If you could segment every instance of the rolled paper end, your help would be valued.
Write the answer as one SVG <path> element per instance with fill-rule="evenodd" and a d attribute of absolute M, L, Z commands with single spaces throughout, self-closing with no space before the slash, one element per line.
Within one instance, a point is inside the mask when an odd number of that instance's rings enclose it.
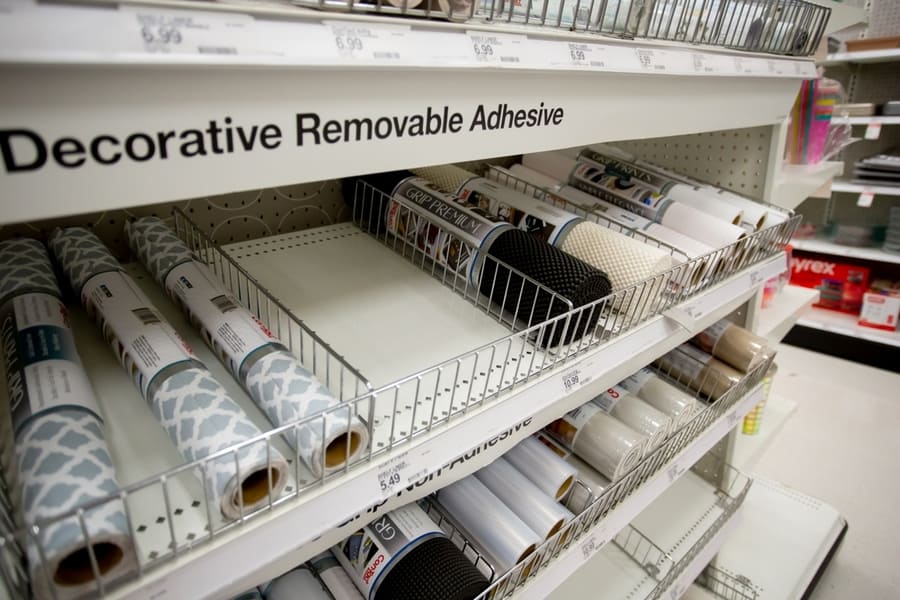
<path fill-rule="evenodd" d="M 125 556 L 125 551 L 118 543 L 105 541 L 92 544 L 90 548 L 82 547 L 69 554 L 58 563 L 52 575 L 55 583 L 61 586 L 78 586 L 95 580 L 95 575 L 91 561 L 90 553 L 93 552 L 97 565 L 97 569 L 101 577 L 105 576 L 121 563 Z"/>
<path fill-rule="evenodd" d="M 270 477 L 271 479 L 271 488 L 273 495 L 277 495 L 276 490 L 280 489 L 282 481 L 282 474 L 280 469 L 274 467 L 270 469 L 262 468 L 251 473 L 242 481 L 239 488 L 235 490 L 234 495 L 232 500 L 236 506 L 244 505 L 245 510 L 249 507 L 255 507 L 267 498 L 270 492 Z"/>
<path fill-rule="evenodd" d="M 559 487 L 555 495 L 555 499 L 558 501 L 562 500 L 567 495 L 571 488 L 575 480 L 574 476 L 568 476 L 562 483 Z"/>
<path fill-rule="evenodd" d="M 521 564 L 525 560 L 534 553 L 537 547 L 534 543 L 525 548 L 519 556 L 516 562 L 517 564 Z M 531 570 L 533 566 L 533 562 L 525 566 L 523 573 L 524 577 L 527 577 Z"/>
<path fill-rule="evenodd" d="M 559 519 L 550 530 L 547 535 L 545 539 L 549 539 L 562 529 L 565 524 L 566 523 L 564 519 Z"/>
<path fill-rule="evenodd" d="M 325 455 L 325 465 L 327 469 L 334 469 L 343 466 L 348 459 L 348 456 L 351 460 L 363 447 L 363 436 L 357 431 L 352 431 L 348 434 L 344 432 L 335 438 L 326 446 Z"/>

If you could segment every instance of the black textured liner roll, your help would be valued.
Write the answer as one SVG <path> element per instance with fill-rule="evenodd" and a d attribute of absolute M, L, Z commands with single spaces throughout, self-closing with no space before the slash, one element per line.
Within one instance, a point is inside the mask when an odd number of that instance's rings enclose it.
<path fill-rule="evenodd" d="M 577 308 L 606 296 L 613 291 L 607 274 L 519 229 L 507 229 L 497 235 L 486 251 L 488 255 L 508 265 L 557 293 L 557 297 L 539 288 L 505 266 L 490 260 L 484 260 L 480 284 L 480 292 L 511 313 L 519 320 L 533 325 L 565 313 L 569 307 L 560 297 L 567 299 Z M 548 326 L 538 342 L 541 347 L 550 347 L 576 339 L 594 327 L 601 312 L 595 309 L 573 319 L 567 329 L 565 320 L 558 321 L 555 326 Z M 352 207 L 356 193 L 367 193 L 361 187 L 357 190 L 357 182 L 362 181 L 389 196 L 400 182 L 415 175 L 408 171 L 394 171 L 344 179 L 343 190 L 345 201 Z M 384 232 L 384 214 L 389 203 L 386 199 L 375 198 L 374 206 L 356 207 L 353 216 L 367 225 L 372 233 Z"/>
<path fill-rule="evenodd" d="M 400 559 L 389 571 L 379 586 L 374 600 L 472 600 L 488 587 L 488 582 L 485 577 L 447 537 L 439 536 L 426 540 Z"/>

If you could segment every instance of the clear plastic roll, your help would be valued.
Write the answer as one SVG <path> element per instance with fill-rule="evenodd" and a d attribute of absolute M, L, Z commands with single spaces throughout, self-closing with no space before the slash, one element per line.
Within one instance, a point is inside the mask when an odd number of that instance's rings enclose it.
<path fill-rule="evenodd" d="M 114 352 L 185 461 L 192 462 L 225 450 L 262 434 L 260 430 L 192 352 L 97 237 L 85 228 L 57 229 L 51 236 L 50 246 L 75 291 L 97 323 Z M 211 503 L 220 507 L 223 516 L 233 519 L 268 504 L 270 495 L 277 498 L 287 481 L 288 463 L 277 450 L 260 441 L 243 447 L 233 453 L 227 453 L 207 461 L 205 483 Z"/>
<path fill-rule="evenodd" d="M 526 476 L 545 493 L 559 501 L 565 498 L 575 479 L 575 470 L 543 443 L 533 436 L 529 436 L 508 451 L 504 456 L 518 471 Z"/>
<path fill-rule="evenodd" d="M 743 376 L 740 372 L 722 362 L 700 349 L 688 343 L 682 345 L 659 358 L 656 363 L 664 373 L 693 389 L 704 394 L 714 401 L 739 382 Z"/>
<path fill-rule="evenodd" d="M 573 155 L 558 151 L 546 151 L 544 152 L 532 153 L 523 155 L 521 164 L 526 167 L 564 183 L 568 182 L 573 170 L 577 163 Z"/>
<path fill-rule="evenodd" d="M 555 534 L 574 517 L 572 513 L 532 483 L 528 478 L 502 457 L 499 457 L 489 465 L 477 471 L 474 476 L 483 484 L 509 508 L 533 531 L 547 539 Z"/>
<path fill-rule="evenodd" d="M 657 409 L 671 417 L 679 428 L 691 420 L 696 413 L 702 410 L 702 406 L 690 395 L 684 392 L 675 386 L 665 381 L 649 368 L 644 368 L 620 382 L 620 386 L 639 397 Z"/>
<path fill-rule="evenodd" d="M 306 565 L 302 565 L 260 587 L 264 600 L 332 600 L 330 593 L 323 587 L 321 583 Z"/>
<path fill-rule="evenodd" d="M 715 248 L 725 246 L 746 237 L 746 231 L 741 227 L 725 222 L 688 205 L 677 202 L 670 202 L 661 208 L 657 221 L 663 225 L 687 235 L 692 236 L 696 239 Z"/>
<path fill-rule="evenodd" d="M 331 551 L 325 551 L 310 559 L 309 564 L 315 571 L 335 600 L 362 600 L 362 596 L 348 574 Z"/>
<path fill-rule="evenodd" d="M 118 497 L 84 508 L 119 492 L 101 411 L 78 354 L 49 256 L 42 243 L 31 239 L 16 239 L 0 242 L 0 336 L 3 350 L 0 360 L 4 374 L 5 401 L 11 401 L 3 438 L 14 448 L 14 456 L 6 456 L 12 490 L 20 512 L 20 525 L 40 527 L 40 532 L 23 540 L 34 598 L 68 599 L 95 593 L 101 581 L 107 585 L 137 569 L 137 558 L 122 502 Z M 83 507 L 83 525 L 77 516 L 59 517 Z M 97 564 L 95 574 L 91 553 Z"/>
<path fill-rule="evenodd" d="M 454 483 L 437 492 L 437 499 L 440 504 L 489 558 L 496 571 L 502 573 L 511 569 L 528 558 L 544 539 L 536 533 L 481 482 L 473 474 Z"/>
<path fill-rule="evenodd" d="M 521 164 L 514 164 L 509 169 L 510 173 L 522 180 L 534 186 L 548 190 L 552 190 L 562 184 L 559 180 Z"/>
<path fill-rule="evenodd" d="M 155 217 L 145 217 L 126 224 L 126 234 L 132 249 L 151 274 L 202 332 L 202 336 L 273 424 L 280 426 L 320 413 L 341 403 L 265 326 L 238 301 L 203 263 L 195 259 L 190 250 L 165 223 Z M 286 432 L 285 437 L 316 477 L 333 472 L 358 459 L 368 447 L 369 431 L 360 418 L 351 415 L 350 407 L 346 410 L 333 411 Z"/>
<path fill-rule="evenodd" d="M 609 480 L 590 465 L 581 459 L 569 450 L 545 434 L 539 434 L 540 443 L 545 445 L 561 458 L 577 472 L 577 481 L 573 486 L 565 505 L 575 512 L 581 512 L 595 499 L 602 495 L 612 484 Z"/>
<path fill-rule="evenodd" d="M 645 452 L 649 452 L 661 445 L 674 428 L 672 421 L 668 416 L 642 400 L 637 396 L 618 386 L 614 386 L 596 397 L 592 401 L 608 413 L 631 428 L 647 437 L 649 441 Z"/>
<path fill-rule="evenodd" d="M 634 430 L 606 412 L 594 403 L 589 402 L 550 424 L 547 429 L 564 445 L 612 481 L 618 480 L 636 466 L 640 462 L 648 441 L 647 437 Z"/>
<path fill-rule="evenodd" d="M 756 335 L 746 329 L 726 320 L 721 320 L 695 336 L 692 341 L 703 350 L 729 365 L 745 373 L 749 372 L 757 365 L 769 359 L 774 353 L 765 338 Z"/>

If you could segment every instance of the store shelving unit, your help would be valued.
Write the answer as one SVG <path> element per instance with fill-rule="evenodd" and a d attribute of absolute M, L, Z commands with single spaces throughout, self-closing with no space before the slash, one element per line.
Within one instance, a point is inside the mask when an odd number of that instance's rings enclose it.
<path fill-rule="evenodd" d="M 2 128 L 27 130 L 15 151 L 20 170 L 0 177 L 0 192 L 7 201 L 1 224 L 33 223 L 39 233 L 45 219 L 97 212 L 140 214 L 144 206 L 191 198 L 198 211 L 209 196 L 298 184 L 379 171 L 486 158 L 601 142 L 773 125 L 786 115 L 799 81 L 815 74 L 811 60 L 666 41 L 605 37 L 577 31 L 480 22 L 465 24 L 310 11 L 276 4 L 218 4 L 161 0 L 54 4 L 24 1 L 10 4 L 0 20 L 0 76 L 8 84 L 0 102 Z M 764 281 L 784 270 L 784 256 L 779 254 L 731 275 L 719 284 L 604 342 L 560 359 L 553 369 L 527 376 L 485 401 L 435 427 L 400 432 L 406 443 L 396 444 L 391 430 L 375 432 L 377 458 L 322 482 L 307 481 L 298 466 L 288 496 L 262 513 L 214 532 L 196 503 L 201 492 L 186 470 L 166 482 L 166 510 L 160 513 L 160 490 L 141 483 L 182 464 L 84 314 L 72 309 L 80 349 L 113 433 L 110 440 L 124 486 L 136 489 L 130 503 L 146 571 L 108 597 L 223 598 L 275 576 L 330 546 L 383 511 L 416 500 L 474 471 L 544 425 L 746 304 Z M 691 467 L 726 435 L 759 400 L 758 387 L 733 402 L 675 454 L 658 459 L 629 494 L 514 593 L 516 597 L 542 597 L 596 555 L 615 551 L 609 543 L 644 509 L 669 511 L 667 498 L 704 498 L 710 527 L 695 527 L 700 517 L 689 512 L 655 533 L 664 544 L 690 529 L 700 537 L 668 551 L 676 560 L 672 578 L 655 582 L 650 592 L 674 597 L 683 592 L 737 523 L 708 482 L 702 490 Z M 410 343 L 417 332 L 399 332 L 390 364 L 327 304 L 318 314 L 277 275 L 264 283 L 283 302 L 313 322 L 319 332 L 378 387 L 421 376 L 422 370 L 510 335 L 501 323 L 481 321 L 469 331 L 445 325 L 426 349 Z M 339 223 L 307 233 L 285 234 L 279 243 L 317 235 L 342 239 L 345 245 L 303 258 L 270 251 L 265 261 L 257 260 L 258 232 L 247 225 L 227 248 L 241 266 L 257 277 L 323 267 L 333 258 L 357 259 L 349 223 Z M 463 122 L 496 108 L 559 110 L 557 122 L 543 128 L 489 127 L 414 136 L 377 134 L 378 118 L 395 128 L 394 117 L 458 113 Z M 127 266 L 217 377 L 263 426 L 265 421 L 180 314 L 168 303 L 139 266 Z M 784 207 L 841 171 L 838 163 L 810 169 L 785 169 L 776 186 Z M 461 318 L 470 319 L 477 309 L 421 276 L 406 289 Z M 360 277 L 379 268 L 388 280 L 405 284 L 408 267 L 366 247 L 368 262 L 356 262 Z M 312 124 L 318 119 L 345 125 L 348 120 L 372 119 L 376 134 L 369 140 L 356 129 L 333 142 Z M 386 328 L 410 307 L 373 296 L 355 298 L 357 305 L 383 315 Z M 208 145 L 202 160 L 165 144 L 192 131 Z M 234 148 L 220 151 L 204 129 L 232 125 Z M 407 485 L 382 491 L 379 474 L 400 464 Z M 81 146 L 85 161 L 76 167 L 55 155 L 53 145 Z M 160 38 L 148 24 L 177 30 L 179 42 Z M 414 405 L 396 411 L 416 428 Z M 678 119 L 658 107 L 661 97 L 678 108 Z M 472 48 L 488 44 L 491 59 Z M 341 47 L 351 37 L 363 46 Z M 259 136 L 249 150 L 250 131 Z M 290 454 L 279 440 L 271 445 Z"/>
<path fill-rule="evenodd" d="M 837 180 L 832 183 L 832 192 L 851 193 L 855 193 L 859 194 L 866 193 L 871 193 L 876 195 L 895 196 L 900 196 L 900 186 L 895 186 L 873 185 L 855 183 L 843 180 Z"/>
<path fill-rule="evenodd" d="M 854 116 L 847 118 L 851 125 L 868 125 L 872 124 L 889 125 L 900 125 L 900 116 Z"/>
<path fill-rule="evenodd" d="M 819 296 L 818 290 L 791 285 L 786 286 L 777 294 L 770 306 L 763 308 L 758 308 L 749 319 L 750 328 L 759 335 L 766 338 L 775 343 L 782 339 L 799 318 L 803 316 L 817 300 Z"/>
<path fill-rule="evenodd" d="M 779 394 L 776 390 L 770 394 L 763 412 L 758 432 L 752 435 L 739 432 L 734 436 L 734 443 L 731 456 L 734 466 L 746 472 L 753 472 L 754 467 L 771 442 L 776 438 L 787 421 L 796 410 L 798 405 L 794 400 Z"/>
<path fill-rule="evenodd" d="M 794 249 L 799 250 L 849 258 L 896 264 L 900 264 L 900 254 L 891 253 L 875 247 L 856 247 L 843 245 L 821 239 L 795 239 L 790 242 Z"/>
<path fill-rule="evenodd" d="M 820 64 L 826 65 L 831 65 L 849 63 L 854 64 L 873 63 L 892 62 L 900 59 L 900 48 L 893 48 L 889 49 L 852 52 L 846 52 L 829 54 Z"/>
<path fill-rule="evenodd" d="M 896 347 L 900 347 L 900 332 L 894 332 L 859 326 L 857 322 L 858 316 L 819 308 L 814 308 L 805 316 L 798 320 L 797 325 L 862 340 Z"/>

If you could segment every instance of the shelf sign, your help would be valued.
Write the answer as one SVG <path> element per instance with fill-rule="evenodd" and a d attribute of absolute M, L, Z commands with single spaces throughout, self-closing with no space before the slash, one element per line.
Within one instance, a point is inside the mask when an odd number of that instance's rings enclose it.
<path fill-rule="evenodd" d="M 871 207 L 874 197 L 874 191 L 865 187 L 863 191 L 859 196 L 857 200 L 857 206 L 862 207 Z"/>
<path fill-rule="evenodd" d="M 869 140 L 875 140 L 879 139 L 882 125 L 881 121 L 876 120 L 872 120 L 868 125 L 865 131 L 864 139 Z"/>

